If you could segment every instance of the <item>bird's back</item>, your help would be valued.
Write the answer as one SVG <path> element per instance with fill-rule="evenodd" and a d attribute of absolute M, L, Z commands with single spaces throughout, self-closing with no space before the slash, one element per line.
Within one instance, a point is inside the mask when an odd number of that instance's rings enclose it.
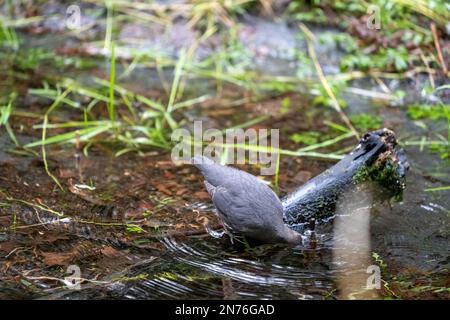
<path fill-rule="evenodd" d="M 197 158 L 194 164 L 202 173 L 205 178 L 205 183 L 220 216 L 224 221 L 232 230 L 262 241 L 276 242 L 269 239 L 275 239 L 284 236 L 278 233 L 285 231 L 285 227 L 282 216 L 282 205 L 278 197 L 269 187 L 252 175 L 243 171 L 230 167 L 215 164 L 212 160 L 205 158 L 201 159 Z"/>

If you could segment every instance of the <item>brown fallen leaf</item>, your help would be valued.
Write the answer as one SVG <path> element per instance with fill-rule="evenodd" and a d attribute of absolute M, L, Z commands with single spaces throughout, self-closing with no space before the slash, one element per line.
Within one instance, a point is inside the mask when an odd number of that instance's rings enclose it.
<path fill-rule="evenodd" d="M 159 161 L 156 163 L 156 167 L 157 167 L 163 170 L 169 169 L 174 167 L 174 163 L 171 161 Z"/>
<path fill-rule="evenodd" d="M 13 261 L 6 261 L 2 264 L 4 265 L 0 267 L 0 272 L 6 273 L 14 263 Z"/>
<path fill-rule="evenodd" d="M 176 196 L 179 196 L 189 193 L 189 190 L 186 188 L 182 188 L 180 189 L 176 192 Z"/>
<path fill-rule="evenodd" d="M 5 227 L 10 225 L 11 223 L 11 217 L 7 216 L 2 216 L 4 217 L 0 217 L 0 226 L 5 226 Z"/>
<path fill-rule="evenodd" d="M 101 249 L 101 253 L 107 257 L 112 258 L 116 257 L 121 254 L 120 253 L 120 252 L 112 247 L 108 246 Z"/>
<path fill-rule="evenodd" d="M 202 225 L 204 225 L 204 226 L 209 224 L 209 220 L 208 217 L 204 216 L 200 216 L 198 217 L 194 220 Z"/>
<path fill-rule="evenodd" d="M 179 223 L 175 225 L 175 229 L 181 229 L 185 228 L 185 224 Z"/>
<path fill-rule="evenodd" d="M 68 234 L 60 233 L 44 233 L 43 235 L 39 237 L 39 242 L 43 242 L 52 243 L 58 240 L 65 240 L 69 239 L 69 235 Z"/>
<path fill-rule="evenodd" d="M 43 252 L 41 253 L 44 258 L 43 263 L 48 266 L 54 266 L 58 265 L 61 266 L 65 266 L 72 262 L 75 257 L 76 257 L 77 253 L 76 249 L 75 251 L 67 252 L 66 253 L 62 252 Z"/>
<path fill-rule="evenodd" d="M 159 185 L 156 185 L 157 190 L 165 194 L 170 196 L 172 195 L 172 191 L 170 191 L 168 187 L 166 185 L 162 184 L 157 184 Z"/>
<path fill-rule="evenodd" d="M 175 179 L 176 177 L 173 173 L 167 170 L 165 170 L 164 173 L 164 177 L 167 179 Z"/>
<path fill-rule="evenodd" d="M 194 193 L 195 197 L 199 199 L 204 200 L 209 199 L 210 197 L 208 193 L 209 192 L 203 191 L 198 191 Z"/>
<path fill-rule="evenodd" d="M 74 185 L 73 186 L 72 181 L 69 182 L 68 190 L 82 199 L 92 204 L 101 206 L 103 205 L 107 205 L 107 203 L 101 199 L 97 198 L 97 194 L 87 190 L 83 190 L 78 188 Z"/>
<path fill-rule="evenodd" d="M 76 178 L 78 176 L 76 171 L 69 169 L 64 169 L 60 168 L 59 171 L 59 176 L 62 178 Z"/>
<path fill-rule="evenodd" d="M 0 243 L 0 251 L 9 253 L 10 252 L 19 246 L 16 242 L 12 241 L 8 241 Z"/>

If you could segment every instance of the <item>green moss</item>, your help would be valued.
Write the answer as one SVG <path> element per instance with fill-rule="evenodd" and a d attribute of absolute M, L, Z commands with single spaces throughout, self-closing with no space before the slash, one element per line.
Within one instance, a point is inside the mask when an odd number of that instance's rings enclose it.
<path fill-rule="evenodd" d="M 353 180 L 354 183 L 357 184 L 368 181 L 373 181 L 378 183 L 382 188 L 383 186 L 383 191 L 387 191 L 390 195 L 394 197 L 398 200 L 401 200 L 403 188 L 403 178 L 399 176 L 398 171 L 398 164 L 391 159 L 387 159 L 382 165 L 378 165 L 364 166 L 354 175 Z"/>

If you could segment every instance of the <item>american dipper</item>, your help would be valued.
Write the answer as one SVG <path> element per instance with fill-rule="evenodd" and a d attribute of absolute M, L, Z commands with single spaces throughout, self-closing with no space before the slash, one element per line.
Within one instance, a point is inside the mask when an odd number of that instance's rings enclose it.
<path fill-rule="evenodd" d="M 259 180 L 254 176 L 250 174 L 232 167 L 224 166 L 215 163 L 211 159 L 204 157 L 194 157 L 192 162 L 201 172 L 205 179 L 204 184 L 217 210 L 218 215 L 224 223 L 224 227 L 229 231 L 266 243 L 278 243 L 301 244 L 301 235 L 287 226 L 283 220 L 283 207 L 277 195 L 266 185 Z"/>

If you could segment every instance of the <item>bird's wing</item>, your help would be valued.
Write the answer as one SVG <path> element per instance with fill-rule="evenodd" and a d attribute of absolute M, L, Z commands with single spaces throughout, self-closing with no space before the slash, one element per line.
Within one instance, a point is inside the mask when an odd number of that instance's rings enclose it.
<path fill-rule="evenodd" d="M 211 198 L 215 197 L 214 196 L 214 192 L 215 194 L 216 187 L 212 185 L 212 184 L 205 180 L 204 183 L 205 187 Z"/>
<path fill-rule="evenodd" d="M 246 222 L 255 220 L 253 219 L 249 219 L 248 215 L 254 214 L 253 210 L 249 209 L 249 202 L 244 198 L 235 196 L 226 188 L 222 186 L 219 186 L 215 188 L 212 198 L 212 200 L 218 211 L 225 223 L 235 231 L 241 232 L 247 230 Z"/>

